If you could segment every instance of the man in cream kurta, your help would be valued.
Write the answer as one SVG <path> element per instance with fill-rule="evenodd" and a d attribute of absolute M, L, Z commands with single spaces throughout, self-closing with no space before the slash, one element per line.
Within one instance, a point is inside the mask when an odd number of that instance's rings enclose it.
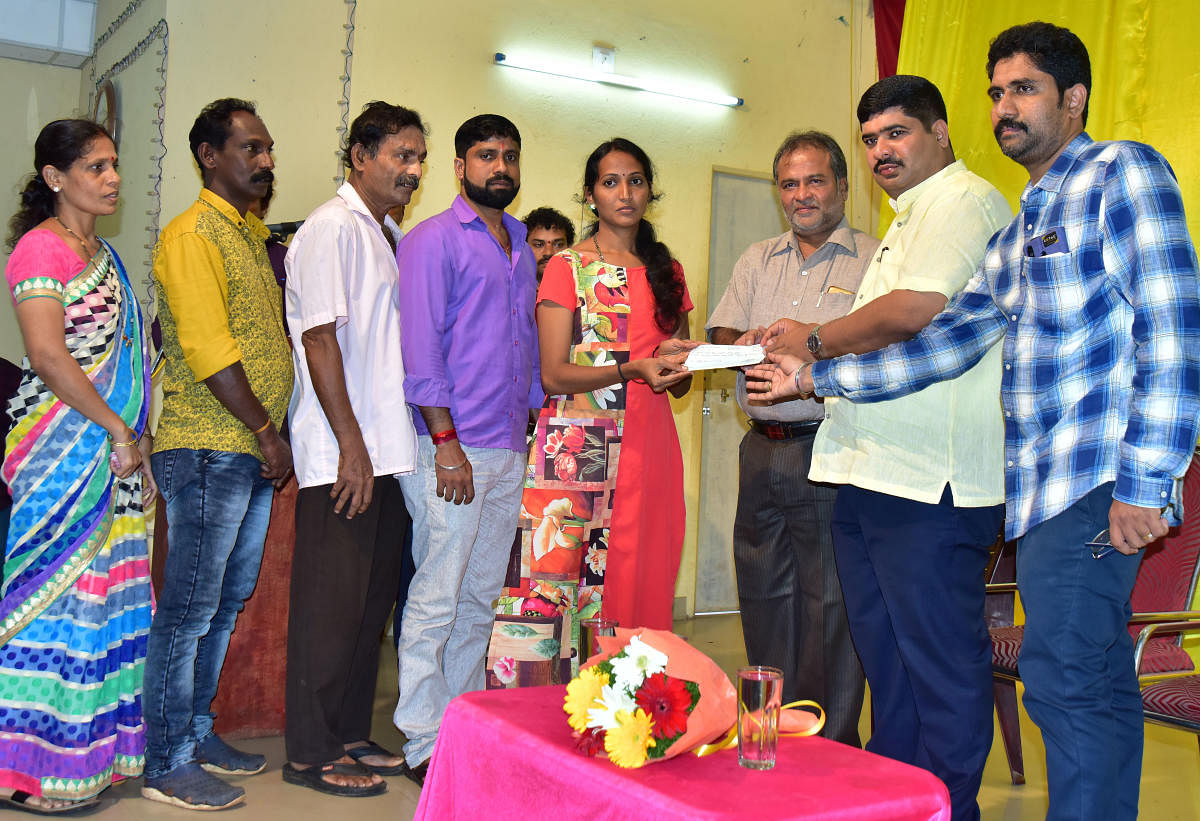
<path fill-rule="evenodd" d="M 979 818 L 976 797 L 992 736 L 990 642 L 983 617 L 985 565 L 1003 522 L 1003 420 L 998 400 L 1000 361 L 997 348 L 964 375 L 904 398 L 868 405 L 829 399 L 815 444 L 810 480 L 839 484 L 832 525 L 835 553 L 853 639 L 871 689 L 875 729 L 866 749 L 931 770 L 948 785 L 954 819 Z M 819 326 L 793 326 L 782 342 L 790 351 L 802 350 L 808 359 L 869 351 L 917 334 L 973 276 L 991 236 L 1011 218 L 1011 209 L 996 189 L 954 159 L 941 94 L 924 78 L 900 76 L 883 79 L 865 93 L 857 109 L 868 163 L 897 213 L 865 275 L 849 315 Z"/>

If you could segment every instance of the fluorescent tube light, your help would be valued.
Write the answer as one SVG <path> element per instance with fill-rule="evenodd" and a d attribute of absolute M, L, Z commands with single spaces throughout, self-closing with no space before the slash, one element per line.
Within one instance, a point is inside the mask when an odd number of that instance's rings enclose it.
<path fill-rule="evenodd" d="M 494 64 L 555 76 L 601 84 L 619 86 L 692 101 L 735 107 L 743 106 L 744 102 L 742 98 L 679 85 L 675 83 L 652 80 L 645 80 L 613 73 L 591 71 L 545 62 L 510 57 L 504 53 L 498 52 L 494 54 Z"/>

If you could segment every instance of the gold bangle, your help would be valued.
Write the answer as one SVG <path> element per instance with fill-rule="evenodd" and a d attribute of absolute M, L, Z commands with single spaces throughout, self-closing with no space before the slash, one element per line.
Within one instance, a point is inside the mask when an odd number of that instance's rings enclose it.
<path fill-rule="evenodd" d="M 127 442 L 114 442 L 116 441 L 110 443 L 112 447 L 136 447 L 139 443 L 137 439 Z"/>
<path fill-rule="evenodd" d="M 252 431 L 252 435 L 256 436 L 266 430 L 272 423 L 269 417 L 267 422 L 257 429 Z"/>

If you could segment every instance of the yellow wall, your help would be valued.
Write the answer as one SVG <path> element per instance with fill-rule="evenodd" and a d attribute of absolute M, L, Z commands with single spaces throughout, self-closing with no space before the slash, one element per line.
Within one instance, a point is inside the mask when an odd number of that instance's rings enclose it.
<path fill-rule="evenodd" d="M 676 0 L 594 3 L 529 0 L 518 7 L 473 2 L 417 4 L 359 0 L 355 13 L 350 118 L 369 100 L 383 99 L 418 109 L 430 127 L 427 175 L 405 222 L 409 226 L 446 208 L 456 191 L 452 168 L 454 130 L 467 117 L 492 110 L 515 120 L 524 137 L 522 192 L 511 211 L 518 215 L 547 203 L 578 219 L 577 195 L 584 158 L 598 142 L 617 134 L 641 143 L 657 164 L 659 188 L 667 194 L 652 215 L 664 239 L 684 265 L 695 305 L 691 329 L 699 333 L 707 313 L 707 242 L 713 165 L 765 172 L 780 140 L 792 128 L 817 127 L 834 133 L 854 159 L 852 102 L 873 77 L 873 35 L 866 0 L 759 1 L 752 16 L 737 8 Z M 170 28 L 161 224 L 190 203 L 200 184 L 187 144 L 187 132 L 200 106 L 222 95 L 254 99 L 276 142 L 277 192 L 268 221 L 299 219 L 333 193 L 348 5 L 330 0 L 260 0 L 251 6 L 232 0 L 150 0 L 132 15 L 96 58 L 102 70 L 119 58 L 165 14 Z M 748 100 L 742 111 L 706 106 L 498 68 L 490 62 L 494 51 L 559 56 L 589 65 L 593 42 L 616 47 L 617 71 L 634 75 L 698 78 Z M 685 457 L 687 505 L 695 510 L 699 481 L 699 398 L 696 392 L 674 405 Z M 127 205 L 109 234 L 137 280 L 143 279 L 144 207 Z M 150 117 L 149 100 L 122 100 L 126 128 L 143 129 Z M 694 583 L 694 523 L 689 529 L 679 591 L 690 599 Z M 125 0 L 102 0 L 97 25 L 100 32 L 127 6 Z M 121 142 L 122 164 L 134 163 L 131 152 L 147 151 L 147 133 Z M 867 222 L 869 177 L 859 174 L 854 209 Z"/>
<path fill-rule="evenodd" d="M 467 117 L 490 110 L 514 119 L 524 136 L 522 192 L 511 210 L 520 217 L 535 206 L 551 204 L 577 220 L 583 159 L 598 142 L 619 134 L 642 144 L 657 165 L 657 185 L 666 195 L 650 216 L 685 268 L 693 301 L 692 332 L 700 333 L 708 310 L 707 269 L 712 167 L 766 172 L 779 141 L 790 129 L 816 127 L 838 136 L 852 161 L 852 219 L 868 228 L 870 178 L 862 170 L 852 106 L 858 95 L 874 78 L 874 45 L 869 0 L 757 0 L 751 15 L 740 7 L 681 0 L 614 0 L 601 6 L 567 0 L 528 0 L 518 6 L 476 2 L 418 4 L 360 0 L 355 8 L 350 119 L 370 100 L 383 99 L 417 109 L 430 127 L 427 175 L 406 220 L 407 227 L 446 208 L 456 191 L 452 168 L 454 130 Z M 163 17 L 170 26 L 160 225 L 187 206 L 200 186 L 187 143 L 187 133 L 199 108 L 216 97 L 241 96 L 255 101 L 276 142 L 277 192 L 268 221 L 299 220 L 334 191 L 348 4 L 331 0 L 206 0 L 144 0 L 81 71 L 62 70 L 57 110 L 38 109 L 33 129 L 65 108 L 88 106 L 95 77 L 126 55 Z M 117 215 L 98 226 L 121 253 L 135 282 L 146 282 L 152 155 L 156 45 L 116 77 L 122 123 L 123 204 Z M 490 58 L 495 51 L 556 56 L 589 65 L 594 42 L 615 47 L 617 72 L 640 76 L 693 78 L 747 99 L 741 110 L 707 106 L 495 67 Z M 696 391 L 674 406 L 684 453 L 688 510 L 698 505 L 700 398 Z M 694 588 L 695 524 L 690 525 L 679 591 L 690 599 Z M 99 0 L 98 34 L 131 5 L 125 0 Z M 46 79 L 12 81 L 6 69 L 2 99 L 15 100 Z M 14 139 L 9 155 L 28 163 L 30 147 Z M 27 76 L 48 77 L 56 70 L 32 67 Z"/>
<path fill-rule="evenodd" d="M 5 114 L 0 119 L 0 143 L 5 149 L 0 155 L 0 216 L 3 220 L 3 240 L 8 236 L 7 222 L 18 207 L 18 194 L 33 171 L 33 145 L 41 126 L 53 119 L 74 116 L 76 112 L 80 74 L 78 70 L 0 58 L 0 110 Z M 0 357 L 19 363 L 25 352 L 10 299 L 3 298 L 0 307 Z M 4 242 L 0 247 L 0 266 L 6 265 L 10 253 Z"/>

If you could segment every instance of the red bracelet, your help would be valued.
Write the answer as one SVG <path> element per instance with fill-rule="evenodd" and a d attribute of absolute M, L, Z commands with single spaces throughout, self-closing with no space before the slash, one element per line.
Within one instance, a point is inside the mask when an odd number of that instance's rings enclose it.
<path fill-rule="evenodd" d="M 431 434 L 432 441 L 435 446 L 451 441 L 456 440 L 458 437 L 455 429 L 452 427 L 440 432 Z"/>

